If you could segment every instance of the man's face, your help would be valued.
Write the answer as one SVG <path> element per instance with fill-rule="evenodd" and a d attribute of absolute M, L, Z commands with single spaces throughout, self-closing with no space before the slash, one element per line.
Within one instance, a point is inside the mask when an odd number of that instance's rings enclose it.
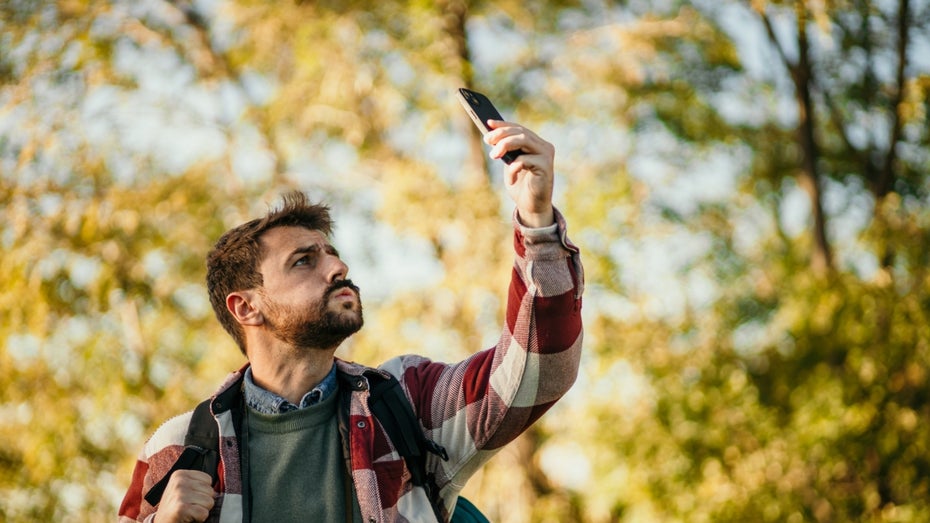
<path fill-rule="evenodd" d="M 333 349 L 346 338 L 360 329 L 363 323 L 362 308 L 358 288 L 346 279 L 348 268 L 340 259 L 338 253 L 320 232 L 300 227 L 287 226 L 273 228 L 264 233 L 260 240 L 264 254 L 259 268 L 263 277 L 263 285 L 260 291 L 262 312 L 267 326 L 279 339 L 292 345 L 305 348 Z"/>

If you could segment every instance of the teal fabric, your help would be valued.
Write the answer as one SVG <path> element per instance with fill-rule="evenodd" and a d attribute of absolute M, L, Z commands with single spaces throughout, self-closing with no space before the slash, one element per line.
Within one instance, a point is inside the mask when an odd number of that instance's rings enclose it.
<path fill-rule="evenodd" d="M 451 520 L 452 523 L 490 523 L 489 521 L 474 504 L 465 498 L 460 496 L 457 501 Z"/>

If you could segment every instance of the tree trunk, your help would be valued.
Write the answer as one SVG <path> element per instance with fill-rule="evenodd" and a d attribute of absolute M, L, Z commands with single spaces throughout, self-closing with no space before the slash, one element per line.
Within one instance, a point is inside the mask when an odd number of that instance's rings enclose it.
<path fill-rule="evenodd" d="M 809 56 L 809 45 L 807 34 L 808 17 L 804 2 L 798 2 L 797 7 L 798 63 L 789 67 L 795 87 L 795 95 L 799 118 L 797 132 L 798 141 L 802 152 L 801 168 L 798 177 L 798 182 L 808 195 L 810 202 L 813 221 L 813 250 L 811 258 L 811 267 L 821 276 L 832 269 L 832 253 L 826 229 L 826 220 L 822 203 L 823 198 L 818 165 L 819 151 L 815 135 L 815 113 L 812 100 L 812 80 L 813 72 Z"/>
<path fill-rule="evenodd" d="M 898 35 L 897 55 L 898 61 L 895 82 L 895 90 L 889 109 L 892 124 L 888 140 L 888 149 L 883 164 L 872 182 L 872 189 L 875 200 L 875 212 L 874 217 L 881 227 L 887 227 L 887 220 L 884 213 L 888 211 L 884 204 L 886 196 L 893 191 L 895 180 L 895 169 L 897 161 L 897 153 L 896 146 L 901 137 L 903 131 L 901 114 L 904 97 L 908 59 L 907 54 L 907 45 L 909 37 L 909 0 L 900 0 L 898 18 Z M 887 270 L 894 264 L 895 254 L 895 247 L 889 240 L 882 245 L 879 255 L 881 266 Z"/>
<path fill-rule="evenodd" d="M 446 62 L 449 64 L 448 71 L 458 77 L 459 85 L 470 89 L 473 84 L 473 73 L 466 29 L 466 25 L 468 17 L 467 4 L 464 0 L 437 0 L 436 5 L 442 21 L 444 35 L 448 40 L 449 50 Z M 467 174 L 467 182 L 480 184 L 489 182 L 481 133 L 471 123 L 467 116 L 458 120 L 463 128 L 463 135 L 468 137 L 469 152 L 465 161 L 464 170 Z"/>

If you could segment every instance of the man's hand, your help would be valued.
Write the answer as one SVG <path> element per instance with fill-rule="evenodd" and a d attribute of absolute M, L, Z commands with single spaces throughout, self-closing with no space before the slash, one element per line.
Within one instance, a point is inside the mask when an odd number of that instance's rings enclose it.
<path fill-rule="evenodd" d="M 211 476 L 204 472 L 192 470 L 177 470 L 171 475 L 159 505 L 155 521 L 159 523 L 181 523 L 202 522 L 206 520 L 214 503 L 214 493 Z"/>
<path fill-rule="evenodd" d="M 554 173 L 554 146 L 526 128 L 514 123 L 492 120 L 488 122 L 493 130 L 485 135 L 485 142 L 493 147 L 489 155 L 497 160 L 509 151 L 521 150 L 525 152 L 505 168 L 504 175 L 508 193 L 516 204 L 519 218 L 523 225 L 530 227 L 544 227 L 554 223 L 552 200 Z"/>

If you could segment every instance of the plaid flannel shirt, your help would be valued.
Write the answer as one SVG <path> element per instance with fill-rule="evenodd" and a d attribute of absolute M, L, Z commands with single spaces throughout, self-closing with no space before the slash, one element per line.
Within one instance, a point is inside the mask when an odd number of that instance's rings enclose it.
<path fill-rule="evenodd" d="M 340 434 L 363 518 L 370 522 L 436 521 L 424 488 L 413 486 L 407 466 L 369 410 L 366 372 L 390 373 L 399 380 L 425 430 L 426 436 L 446 448 L 449 458 L 448 462 L 430 454 L 426 466 L 437 487 L 446 520 L 467 480 L 502 447 L 522 433 L 568 391 L 577 376 L 582 341 L 581 298 L 583 290 L 583 271 L 578 250 L 567 238 L 564 218 L 556 211 L 556 225 L 535 230 L 521 226 L 514 215 L 515 260 L 509 292 L 505 327 L 497 345 L 454 364 L 439 363 L 419 356 L 402 356 L 389 360 L 376 369 L 340 360 L 336 361 L 341 393 L 348 396 L 340 413 Z M 230 375 L 214 396 L 212 408 L 220 433 L 220 460 L 216 502 L 208 522 L 239 522 L 243 520 L 243 492 L 239 447 L 233 413 L 238 405 L 243 369 Z M 168 471 L 182 451 L 191 411 L 169 420 L 146 442 L 136 464 L 130 485 L 119 510 L 119 522 L 152 521 L 157 509 L 144 501 L 143 496 Z"/>

